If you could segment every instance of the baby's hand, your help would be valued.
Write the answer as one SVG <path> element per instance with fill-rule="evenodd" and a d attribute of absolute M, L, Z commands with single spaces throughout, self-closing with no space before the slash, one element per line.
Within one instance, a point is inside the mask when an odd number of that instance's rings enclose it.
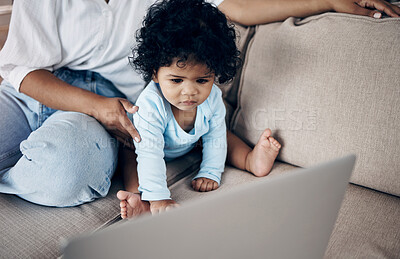
<path fill-rule="evenodd" d="M 202 192 L 206 192 L 214 190 L 218 188 L 219 187 L 217 182 L 207 178 L 201 177 L 192 181 L 192 186 L 194 190 Z"/>
<path fill-rule="evenodd" d="M 157 201 L 149 201 L 150 203 L 150 210 L 152 214 L 157 214 L 164 211 L 170 210 L 170 209 L 175 207 L 179 207 L 179 204 L 172 200 L 159 200 Z"/>

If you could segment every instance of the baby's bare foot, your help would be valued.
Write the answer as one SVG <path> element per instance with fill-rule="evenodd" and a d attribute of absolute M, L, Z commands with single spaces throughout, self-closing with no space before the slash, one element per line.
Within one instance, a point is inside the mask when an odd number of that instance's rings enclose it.
<path fill-rule="evenodd" d="M 260 137 L 258 142 L 252 151 L 248 155 L 246 159 L 246 170 L 252 173 L 256 176 L 260 177 L 268 175 L 270 172 L 281 147 L 281 144 L 271 136 L 271 129 L 266 129 Z"/>
<path fill-rule="evenodd" d="M 150 212 L 150 204 L 146 201 L 142 201 L 140 195 L 135 193 L 120 190 L 117 194 L 118 199 L 120 200 L 121 216 L 123 219 L 135 217 L 147 212 Z"/>

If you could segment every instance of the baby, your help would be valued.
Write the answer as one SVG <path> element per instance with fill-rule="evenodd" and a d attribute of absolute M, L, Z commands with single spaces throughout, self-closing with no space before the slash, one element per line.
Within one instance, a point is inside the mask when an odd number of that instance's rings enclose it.
<path fill-rule="evenodd" d="M 225 110 L 221 90 L 214 84 L 216 80 L 220 83 L 228 82 L 234 77 L 240 63 L 239 54 L 235 42 L 235 29 L 227 24 L 226 17 L 214 6 L 201 0 L 165 0 L 151 6 L 140 30 L 137 35 L 138 45 L 131 60 L 136 69 L 142 73 L 145 80 L 150 82 L 140 95 L 136 103 L 140 110 L 133 115 L 133 122 L 142 138 L 141 142 L 135 144 L 135 151 L 137 155 L 137 173 L 140 187 L 136 190 L 120 191 L 117 195 L 121 202 L 121 214 L 124 219 L 138 214 L 134 210 L 149 210 L 154 214 L 178 205 L 172 198 L 167 186 L 165 162 L 181 156 L 191 151 L 201 138 L 203 158 L 198 174 L 193 178 L 192 187 L 197 191 L 212 191 L 220 186 L 229 144 L 229 162 L 233 165 L 259 176 L 268 175 L 281 146 L 271 135 L 271 131 L 266 129 L 253 151 L 239 140 L 236 136 L 228 132 L 228 141 L 225 120 Z M 130 182 L 130 177 L 135 178 L 137 174 L 134 173 L 124 180 Z M 142 203 L 137 200 L 137 191 L 141 194 Z"/>

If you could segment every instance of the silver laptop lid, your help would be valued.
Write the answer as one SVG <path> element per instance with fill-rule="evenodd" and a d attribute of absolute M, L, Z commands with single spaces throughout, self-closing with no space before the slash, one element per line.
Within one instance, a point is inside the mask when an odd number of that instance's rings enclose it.
<path fill-rule="evenodd" d="M 117 225 L 91 235 L 74 239 L 64 249 L 64 258 L 171 258 L 175 259 L 186 258 L 301 258 L 323 258 L 355 161 L 355 156 L 352 155 L 308 169 L 299 169 L 283 175 L 267 177 L 259 181 L 243 185 L 229 191 L 214 194 L 197 201 L 185 203 L 182 207 L 154 216 L 146 216 Z"/>

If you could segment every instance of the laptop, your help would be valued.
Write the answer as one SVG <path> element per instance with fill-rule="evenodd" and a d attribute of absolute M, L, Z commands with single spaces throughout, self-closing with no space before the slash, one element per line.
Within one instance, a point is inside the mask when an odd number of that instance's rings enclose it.
<path fill-rule="evenodd" d="M 332 231 L 348 184 L 355 161 L 355 156 L 351 155 L 307 169 L 298 169 L 283 175 L 265 177 L 259 181 L 245 184 L 228 191 L 216 193 L 184 204 L 180 207 L 154 216 L 148 215 L 114 225 L 90 235 L 77 237 L 69 242 L 64 249 L 64 258 L 141 258 L 185 259 L 190 258 L 233 258 L 290 258 L 303 259 L 323 258 Z"/>

